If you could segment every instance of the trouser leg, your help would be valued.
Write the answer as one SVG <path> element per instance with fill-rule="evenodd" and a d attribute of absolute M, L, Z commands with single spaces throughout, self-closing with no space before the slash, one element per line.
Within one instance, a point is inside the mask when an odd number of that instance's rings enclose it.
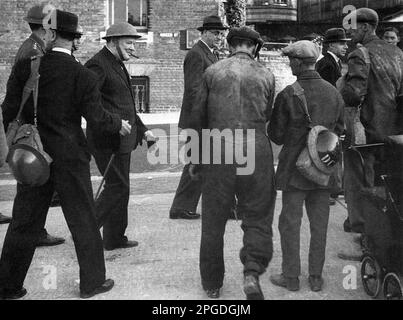
<path fill-rule="evenodd" d="M 129 154 L 116 154 L 109 169 L 105 177 L 105 184 L 104 188 L 96 202 L 96 213 L 99 227 L 103 227 L 103 232 L 104 244 L 108 246 L 114 246 L 122 241 L 128 222 L 128 205 L 130 193 L 130 180 L 129 176 L 131 155 Z M 112 154 L 96 153 L 95 157 L 97 165 L 103 176 Z"/>
<path fill-rule="evenodd" d="M 4 288 L 12 290 L 19 290 L 23 285 L 24 281 L 35 251 L 37 241 L 44 226 L 45 221 L 53 191 L 53 183 L 50 179 L 45 185 L 37 187 L 29 187 L 17 184 L 17 193 L 14 201 L 12 213 L 12 220 L 8 227 L 3 246 L 0 262 L 0 288 Z"/>
<path fill-rule="evenodd" d="M 189 166 L 188 164 L 184 166 L 178 187 L 177 188 L 173 202 L 170 210 L 181 209 L 187 210 L 192 212 L 196 212 L 197 207 L 201 194 L 202 184 L 201 180 L 199 181 L 191 180 L 189 173 Z"/>
<path fill-rule="evenodd" d="M 236 192 L 238 199 L 238 211 L 243 218 L 241 227 L 244 233 L 243 238 L 243 246 L 240 252 L 240 257 L 241 261 L 244 265 L 244 273 L 253 273 L 257 275 L 264 273 L 272 257 L 273 252 L 272 227 L 276 196 L 276 192 L 274 188 L 274 169 L 272 160 L 271 146 L 265 143 L 256 151 L 255 162 L 255 170 L 251 175 L 237 176 Z"/>
<path fill-rule="evenodd" d="M 202 218 L 202 225 L 200 255 L 200 270 L 203 289 L 212 289 L 222 287 L 224 278 L 225 268 L 223 255 L 224 245 L 223 241 L 226 224 L 233 201 L 235 184 L 234 167 L 230 165 L 207 165 L 203 170 L 203 177 Z"/>
<path fill-rule="evenodd" d="M 311 237 L 310 236 L 309 259 L 309 274 L 312 275 L 321 276 L 325 260 L 326 244 L 329 215 L 329 205 L 328 200 L 330 192 L 324 190 L 313 190 L 308 192 L 308 195 L 305 202 L 306 204 L 306 209 L 309 220 Z"/>
<path fill-rule="evenodd" d="M 95 207 L 90 176 L 89 163 L 76 163 L 55 165 L 55 186 L 56 190 L 60 196 L 62 210 L 73 238 L 79 266 L 80 268 L 80 290 L 83 292 L 89 292 L 100 286 L 105 280 L 105 265 L 102 241 L 95 215 Z"/>
<path fill-rule="evenodd" d="M 299 277 L 301 269 L 300 264 L 300 235 L 301 221 L 303 213 L 303 205 L 306 195 L 306 191 L 284 191 L 282 198 L 282 210 L 279 219 L 279 228 L 281 240 L 282 256 L 282 271 L 285 277 Z"/>

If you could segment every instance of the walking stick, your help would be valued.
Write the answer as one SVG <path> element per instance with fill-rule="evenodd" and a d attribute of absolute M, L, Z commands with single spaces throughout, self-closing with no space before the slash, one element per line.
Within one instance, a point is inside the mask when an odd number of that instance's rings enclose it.
<path fill-rule="evenodd" d="M 115 154 L 114 152 L 111 156 L 106 168 L 104 172 L 102 180 L 100 185 L 99 186 L 94 200 L 96 201 L 98 198 L 101 190 L 105 181 L 105 178 L 109 170 L 115 156 Z"/>

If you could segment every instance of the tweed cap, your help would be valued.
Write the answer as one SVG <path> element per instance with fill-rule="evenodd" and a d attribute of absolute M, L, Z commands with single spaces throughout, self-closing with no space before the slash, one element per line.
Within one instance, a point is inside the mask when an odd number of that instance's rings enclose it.
<path fill-rule="evenodd" d="M 375 26 L 377 25 L 379 21 L 379 17 L 376 11 L 372 9 L 368 8 L 360 8 L 351 14 L 356 14 L 356 18 L 358 23 L 368 23 Z"/>
<path fill-rule="evenodd" d="M 228 43 L 231 43 L 231 40 L 235 38 L 242 39 L 251 40 L 256 43 L 263 43 L 263 41 L 259 33 L 249 27 L 243 26 L 244 27 L 232 28 L 231 28 L 227 36 L 227 39 Z"/>
<path fill-rule="evenodd" d="M 319 46 L 312 42 L 307 40 L 301 40 L 289 45 L 283 49 L 282 48 L 283 54 L 284 55 L 290 57 L 301 59 L 314 62 L 319 58 L 320 52 Z"/>

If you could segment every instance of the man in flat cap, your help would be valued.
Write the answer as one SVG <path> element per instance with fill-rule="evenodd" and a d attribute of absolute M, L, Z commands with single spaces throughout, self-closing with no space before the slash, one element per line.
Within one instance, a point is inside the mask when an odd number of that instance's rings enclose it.
<path fill-rule="evenodd" d="M 183 66 L 184 72 L 184 92 L 180 116 L 178 126 L 183 129 L 189 128 L 190 121 L 192 113 L 202 81 L 202 75 L 207 68 L 218 61 L 216 56 L 213 51 L 219 48 L 226 29 L 219 16 L 207 16 L 204 20 L 202 26 L 197 29 L 201 32 L 201 38 L 186 55 Z M 201 217 L 196 211 L 201 194 L 201 182 L 191 180 L 188 173 L 189 169 L 189 165 L 185 165 L 181 177 L 169 214 L 170 219 L 197 219 Z"/>
<path fill-rule="evenodd" d="M 296 166 L 297 159 L 306 145 L 307 137 L 311 127 L 321 125 L 337 134 L 341 134 L 344 128 L 343 117 L 344 104 L 341 96 L 335 87 L 321 78 L 315 70 L 315 63 L 319 54 L 319 48 L 310 41 L 302 40 L 290 45 L 282 50 L 284 54 L 289 57 L 292 72 L 297 78 L 296 83 L 287 87 L 277 95 L 268 129 L 269 138 L 275 143 L 282 146 L 275 178 L 277 189 L 282 191 L 282 209 L 279 219 L 279 228 L 281 240 L 282 258 L 282 273 L 270 276 L 272 283 L 278 286 L 284 287 L 291 291 L 299 291 L 300 259 L 300 229 L 304 203 L 310 224 L 311 236 L 309 252 L 309 283 L 312 291 L 320 291 L 323 283 L 322 272 L 325 260 L 325 253 L 329 212 L 329 196 L 333 185 L 322 186 L 304 177 L 298 170 Z"/>
<path fill-rule="evenodd" d="M 351 30 L 352 42 L 360 45 L 348 57 L 348 71 L 341 85 L 340 91 L 348 109 L 352 109 L 354 114 L 360 109 L 360 119 L 365 129 L 366 143 L 384 142 L 388 136 L 402 133 L 403 125 L 400 116 L 402 112 L 403 82 L 403 53 L 398 47 L 387 43 L 376 36 L 376 30 L 378 22 L 378 15 L 374 10 L 367 8 L 361 8 L 351 13 L 356 17 L 357 26 Z M 344 153 L 345 167 L 345 181 L 346 200 L 351 231 L 359 233 L 366 233 L 366 214 L 370 214 L 371 208 L 366 208 L 367 202 L 360 191 L 364 188 L 365 179 L 370 187 L 374 187 L 374 178 L 380 174 L 374 168 L 382 164 L 381 150 L 375 148 L 370 149 L 363 149 L 361 153 L 365 164 L 363 171 L 359 155 L 352 150 L 348 150 Z M 341 252 L 339 257 L 345 259 L 360 260 L 362 255 L 359 249 L 354 252 Z M 351 127 L 347 125 L 347 142 L 352 134 L 350 131 Z"/>
<path fill-rule="evenodd" d="M 265 130 L 266 124 L 270 119 L 275 89 L 274 76 L 270 71 L 254 59 L 262 43 L 259 33 L 247 27 L 230 29 L 227 40 L 230 47 L 231 56 L 214 64 L 207 68 L 203 77 L 198 97 L 192 111 L 194 117 L 191 126 L 198 131 L 201 138 L 203 129 L 216 130 L 220 138 L 213 137 L 213 141 L 202 139 L 211 151 L 221 144 L 221 154 L 213 154 L 214 160 L 221 159 L 218 164 L 210 158 L 208 163 L 201 166 L 202 184 L 202 231 L 200 251 L 200 269 L 202 286 L 209 298 L 218 298 L 223 284 L 225 270 L 223 253 L 225 227 L 235 195 L 238 199 L 238 209 L 243 218 L 241 227 L 244 232 L 243 247 L 240 252 L 240 259 L 244 266 L 244 289 L 247 299 L 264 299 L 259 283 L 259 275 L 264 273 L 272 257 L 273 247 L 271 226 L 273 217 L 276 194 L 273 183 L 274 171 L 272 149 Z M 246 166 L 239 163 L 238 158 L 247 153 L 246 149 L 254 151 L 247 156 L 246 167 L 250 169 L 243 171 Z M 190 176 L 194 175 L 196 164 L 190 164 Z M 200 153 L 200 159 L 210 156 Z M 229 133 L 234 139 L 225 140 Z"/>
<path fill-rule="evenodd" d="M 110 135 L 117 134 L 126 135 L 130 133 L 131 127 L 118 116 L 106 113 L 102 107 L 101 94 L 98 88 L 96 76 L 72 57 L 71 50 L 77 27 L 78 18 L 75 14 L 55 9 L 50 17 L 51 24 L 47 26 L 46 37 L 52 48 L 40 60 L 39 72 L 37 122 L 37 126 L 43 145 L 44 151 L 50 155 L 53 161 L 50 167 L 50 177 L 44 185 L 34 187 L 18 184 L 13 207 L 13 218 L 6 235 L 0 261 L 0 299 L 18 299 L 28 292 L 22 287 L 35 251 L 35 242 L 44 225 L 46 215 L 54 190 L 60 195 L 62 210 L 72 235 L 76 251 L 80 274 L 80 298 L 86 298 L 110 290 L 114 284 L 113 280 L 105 278 L 105 266 L 101 235 L 96 220 L 89 164 L 91 157 L 85 136 L 81 126 L 81 117 L 85 118 L 88 124 L 97 125 Z M 31 73 L 31 59 L 23 59 L 15 65 L 15 77 L 9 82 L 3 108 L 4 121 L 6 125 L 13 120 L 18 112 L 24 86 Z M 23 110 L 22 116 L 25 122 L 34 124 L 34 112 L 33 99 L 29 99 Z"/>
<path fill-rule="evenodd" d="M 44 2 L 30 8 L 24 20 L 28 23 L 31 30 L 31 34 L 22 44 L 18 50 L 15 59 L 14 65 L 18 63 L 19 61 L 36 56 L 44 56 L 46 45 L 46 31 L 43 26 L 43 20 L 46 16 L 54 7 Z M 65 239 L 48 234 L 47 230 L 44 227 L 37 242 L 37 246 L 52 246 L 64 243 Z M 13 79 L 14 75 L 14 68 L 13 66 L 11 73 L 10 79 Z M 0 212 L 0 223 L 2 223 L 4 217 Z M 59 197 L 55 195 L 52 199 Z M 12 219 L 7 217 L 7 221 Z M 44 219 L 46 220 L 46 215 L 44 215 Z"/>

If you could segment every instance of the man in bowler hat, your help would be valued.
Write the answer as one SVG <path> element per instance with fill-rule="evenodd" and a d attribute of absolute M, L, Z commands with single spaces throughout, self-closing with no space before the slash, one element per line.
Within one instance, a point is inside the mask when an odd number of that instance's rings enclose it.
<path fill-rule="evenodd" d="M 0 299 L 17 299 L 23 297 L 27 292 L 23 286 L 25 277 L 31 263 L 35 250 L 35 242 L 44 225 L 46 215 L 54 190 L 60 195 L 62 210 L 73 238 L 79 265 L 80 277 L 80 298 L 86 298 L 110 290 L 114 284 L 113 280 L 105 278 L 105 266 L 101 235 L 96 220 L 89 164 L 91 158 L 84 133 L 81 127 L 81 116 L 90 124 L 96 124 L 104 130 L 107 135 L 115 134 L 128 135 L 131 130 L 130 125 L 118 116 L 106 113 L 102 108 L 101 96 L 95 75 L 75 60 L 70 54 L 79 18 L 74 14 L 54 9 L 46 26 L 46 37 L 52 48 L 41 58 L 39 70 L 37 125 L 42 141 L 44 150 L 50 155 L 53 161 L 50 167 L 50 177 L 44 185 L 32 187 L 18 184 L 13 207 L 13 219 L 7 231 L 0 260 Z M 25 59 L 17 63 L 14 76 L 9 82 L 3 108 L 4 123 L 8 124 L 14 119 L 18 111 L 23 89 L 31 70 L 31 59 Z M 34 123 L 33 102 L 31 98 L 24 107 L 23 116 L 25 122 Z"/>
<path fill-rule="evenodd" d="M 202 81 L 202 75 L 207 68 L 218 61 L 214 51 L 221 43 L 222 38 L 226 29 L 221 20 L 218 16 L 209 16 L 204 19 L 202 26 L 197 29 L 201 32 L 201 40 L 198 41 L 187 54 L 184 61 L 184 92 L 181 111 L 178 126 L 183 129 L 189 128 L 192 113 Z M 194 181 L 190 179 L 189 172 L 189 165 L 185 165 L 181 177 L 170 211 L 169 217 L 172 219 L 199 219 L 201 215 L 195 212 L 201 195 L 201 181 Z"/>
<path fill-rule="evenodd" d="M 318 61 L 316 65 L 316 69 L 322 78 L 330 83 L 336 87 L 337 80 L 341 77 L 342 65 L 341 58 L 345 56 L 348 47 L 346 42 L 350 40 L 346 37 L 344 29 L 340 28 L 331 28 L 326 31 L 324 40 L 324 44 L 327 48 L 327 52 L 325 53 L 323 58 Z"/>

